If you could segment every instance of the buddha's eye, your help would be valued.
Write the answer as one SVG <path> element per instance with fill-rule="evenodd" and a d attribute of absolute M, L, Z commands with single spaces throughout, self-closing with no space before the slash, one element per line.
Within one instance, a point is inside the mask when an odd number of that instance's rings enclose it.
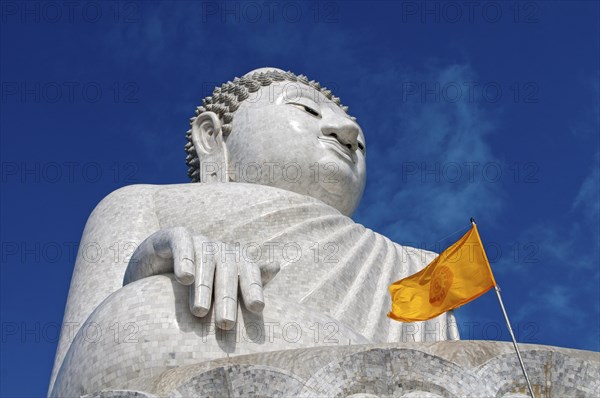
<path fill-rule="evenodd" d="M 318 117 L 319 115 L 319 113 L 313 109 L 307 106 L 303 106 L 305 111 L 309 113 L 314 116 Z"/>
<path fill-rule="evenodd" d="M 320 118 L 320 114 L 318 111 L 307 105 L 299 103 L 288 103 L 306 112 L 315 117 Z"/>

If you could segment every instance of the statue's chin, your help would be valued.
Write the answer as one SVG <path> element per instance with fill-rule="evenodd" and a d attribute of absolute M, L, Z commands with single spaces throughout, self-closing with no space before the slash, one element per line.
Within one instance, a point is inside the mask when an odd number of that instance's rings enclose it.
<path fill-rule="evenodd" d="M 362 196 L 364 188 L 364 184 L 354 175 L 345 175 L 341 173 L 334 182 L 321 181 L 315 188 L 312 194 L 310 195 L 337 209 L 343 214 L 350 217 L 357 208 Z"/>
<path fill-rule="evenodd" d="M 350 217 L 357 208 L 362 196 L 364 185 L 359 182 L 355 176 L 351 176 L 346 179 L 340 178 L 334 183 L 330 183 L 322 182 L 314 187 L 312 196 L 318 199 L 340 211 L 344 215 Z"/>
<path fill-rule="evenodd" d="M 289 172 L 285 176 L 281 173 L 259 173 L 257 178 L 249 173 L 236 173 L 236 181 L 240 183 L 247 183 L 268 186 L 315 198 L 336 209 L 344 215 L 351 216 L 358 205 L 364 189 L 365 183 L 363 174 L 345 164 L 340 164 L 328 158 L 319 163 L 314 163 L 320 165 L 318 169 L 311 165 L 304 164 L 296 174 Z M 258 162 L 249 162 L 245 164 L 261 164 Z M 298 164 L 302 162 L 293 162 L 289 164 Z"/>
<path fill-rule="evenodd" d="M 320 184 L 312 188 L 310 192 L 301 193 L 315 198 L 320 200 L 339 211 L 344 215 L 350 217 L 358 206 L 362 192 L 350 185 L 342 186 L 338 184 L 326 185 L 328 184 Z"/>
<path fill-rule="evenodd" d="M 350 217 L 357 208 L 362 196 L 365 185 L 365 174 L 361 170 L 360 164 L 350 164 L 337 160 L 334 160 L 328 157 L 321 160 L 321 163 L 327 166 L 322 168 L 319 178 L 318 184 L 314 184 L 312 196 L 319 199 L 338 210 L 343 214 Z M 333 167 L 327 168 L 329 166 Z"/>
<path fill-rule="evenodd" d="M 330 188 L 321 186 L 320 192 L 315 192 L 312 196 L 320 200 L 339 211 L 344 215 L 351 216 L 356 208 L 360 197 L 354 192 L 347 190 L 340 191 L 333 189 L 327 189 Z"/>
<path fill-rule="evenodd" d="M 317 184 L 312 183 L 308 184 L 298 183 L 285 183 L 282 181 L 277 181 L 274 183 L 266 183 L 260 184 L 280 189 L 315 198 L 336 209 L 345 216 L 351 216 L 358 205 L 363 192 L 354 179 L 349 181 L 321 182 Z"/>

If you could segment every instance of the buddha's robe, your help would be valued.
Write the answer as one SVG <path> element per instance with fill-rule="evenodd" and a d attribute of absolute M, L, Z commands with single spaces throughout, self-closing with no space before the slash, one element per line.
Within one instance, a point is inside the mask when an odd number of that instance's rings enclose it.
<path fill-rule="evenodd" d="M 163 372 L 171 368 L 234 355 L 326 345 L 458 339 L 458 331 L 452 314 L 448 313 L 426 322 L 407 324 L 394 321 L 385 316 L 392 306 L 387 288 L 393 282 L 419 271 L 435 257 L 434 253 L 401 246 L 342 215 L 335 209 L 314 198 L 260 185 L 232 183 L 157 186 L 141 185 L 123 188 L 106 197 L 90 216 L 81 242 L 64 318 L 65 326 L 59 343 L 50 391 L 53 396 L 86 394 L 105 388 L 131 388 L 146 389 Z M 261 315 L 250 313 L 239 303 L 236 329 L 226 332 L 215 329 L 212 311 L 204 318 L 193 317 L 188 307 L 189 287 L 178 284 L 172 274 L 151 276 L 123 286 L 123 278 L 130 256 L 137 245 L 156 230 L 184 226 L 195 236 L 204 236 L 221 247 L 219 243 L 238 244 L 237 256 L 258 261 L 263 271 L 265 307 Z M 236 256 L 235 251 L 221 254 Z"/>

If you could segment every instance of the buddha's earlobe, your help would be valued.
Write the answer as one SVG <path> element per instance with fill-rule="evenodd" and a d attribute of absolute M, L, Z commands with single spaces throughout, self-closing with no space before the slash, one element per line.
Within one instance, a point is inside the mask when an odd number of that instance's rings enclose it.
<path fill-rule="evenodd" d="M 207 111 L 200 114 L 195 120 L 192 125 L 191 134 L 192 142 L 200 160 L 199 169 L 201 182 L 227 182 L 232 180 L 229 177 L 229 153 L 224 139 L 221 122 L 219 118 L 214 112 Z"/>

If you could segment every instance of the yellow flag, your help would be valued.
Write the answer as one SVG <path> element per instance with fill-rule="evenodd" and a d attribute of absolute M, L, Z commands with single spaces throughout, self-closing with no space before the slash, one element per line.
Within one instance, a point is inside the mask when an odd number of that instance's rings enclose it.
<path fill-rule="evenodd" d="M 403 322 L 425 321 L 473 300 L 497 285 L 496 284 L 475 223 L 472 228 L 456 242 L 444 251 L 422 270 L 415 274 L 396 282 L 389 287 L 392 300 L 392 311 L 388 313 L 388 317 Z"/>

